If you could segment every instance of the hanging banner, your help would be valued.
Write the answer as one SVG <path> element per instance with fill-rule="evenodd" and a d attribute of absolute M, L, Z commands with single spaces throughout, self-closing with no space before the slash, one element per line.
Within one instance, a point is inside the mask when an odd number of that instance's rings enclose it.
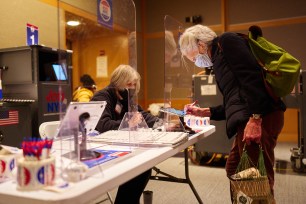
<path fill-rule="evenodd" d="M 112 6 L 112 0 L 97 0 L 97 11 L 98 23 L 110 29 L 113 29 L 113 23 Z"/>
<path fill-rule="evenodd" d="M 27 45 L 38 45 L 38 27 L 30 24 L 28 22 L 27 25 L 27 29 L 26 27 L 27 37 Z"/>

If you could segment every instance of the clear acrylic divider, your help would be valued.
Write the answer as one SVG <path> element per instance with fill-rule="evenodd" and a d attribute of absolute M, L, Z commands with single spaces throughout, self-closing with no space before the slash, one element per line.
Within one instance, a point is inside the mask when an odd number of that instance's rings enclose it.
<path fill-rule="evenodd" d="M 61 142 L 61 148 L 62 163 L 66 163 L 65 167 L 61 169 L 62 175 L 64 180 L 76 182 L 80 179 L 84 178 L 87 168 L 82 162 L 92 160 L 91 165 L 95 164 L 95 159 L 100 157 L 102 155 L 98 152 L 91 149 L 89 144 L 87 144 L 87 136 L 93 134 L 98 121 L 106 106 L 106 102 L 102 101 L 100 102 L 73 102 L 69 105 L 64 117 L 61 121 L 56 139 Z"/>
<path fill-rule="evenodd" d="M 172 107 L 172 101 L 179 101 L 190 97 L 190 103 L 193 103 L 193 79 L 195 75 L 211 72 L 210 68 L 204 70 L 194 65 L 195 64 L 182 55 L 179 45 L 179 41 L 180 37 L 184 31 L 184 29 L 181 22 L 168 15 L 166 15 L 164 19 L 165 35 L 165 76 L 164 103 L 164 107 L 162 111 L 164 113 L 165 129 L 168 129 L 170 131 L 185 131 L 187 127 L 190 131 L 190 129 L 199 128 L 200 124 L 205 124 L 209 123 L 209 119 L 205 118 L 197 117 L 189 115 L 185 115 L 184 107 Z"/>
<path fill-rule="evenodd" d="M 194 66 L 185 66 L 182 60 L 183 59 L 179 48 L 179 40 L 180 36 L 184 30 L 182 23 L 181 23 L 172 17 L 167 14 L 164 19 L 165 37 L 165 45 L 164 82 L 165 82 L 164 89 L 164 105 L 163 109 L 164 119 L 164 131 L 172 131 L 185 132 L 184 123 L 184 114 L 179 114 L 176 112 L 184 112 L 183 108 L 178 109 L 172 105 L 172 101 L 184 99 L 191 98 L 192 92 L 192 76 L 194 73 Z"/>
<path fill-rule="evenodd" d="M 137 95 L 133 89 L 128 89 L 128 111 L 124 116 L 118 129 L 118 131 L 126 131 L 124 132 L 118 132 L 118 136 L 116 137 L 124 137 L 121 142 L 119 141 L 117 142 L 121 143 L 125 142 L 127 144 L 131 146 L 139 146 L 142 140 L 143 136 L 142 132 L 149 132 L 149 128 L 145 120 L 140 112 L 138 112 L 138 99 Z"/>
<path fill-rule="evenodd" d="M 80 79 L 80 73 L 74 69 L 82 70 L 83 74 L 91 73 L 100 90 L 108 84 L 103 80 L 99 80 L 103 77 L 109 79 L 109 75 L 108 70 L 112 70 L 121 64 L 129 64 L 135 69 L 137 69 L 136 18 L 136 14 L 134 2 L 130 0 L 111 1 L 105 0 L 88 0 L 80 2 L 75 2 L 63 0 L 58 0 L 58 19 L 59 41 L 59 50 L 67 50 L 67 45 L 73 54 L 68 61 L 60 52 L 57 59 L 66 69 L 66 73 L 76 71 L 76 78 Z M 92 138 L 99 136 L 92 126 L 90 130 L 88 125 L 94 125 L 91 121 L 98 121 L 102 113 L 102 107 L 106 108 L 104 102 L 94 103 L 96 102 L 81 103 L 66 101 L 65 106 L 60 107 L 60 129 L 57 139 L 59 145 L 61 160 L 56 163 L 59 165 L 59 176 L 64 180 L 70 182 L 77 182 L 97 171 L 103 176 L 103 170 L 100 164 L 106 161 L 100 159 L 102 150 L 108 143 L 94 141 Z M 85 54 L 81 56 L 81 52 L 89 47 L 93 50 L 97 50 L 97 55 L 93 57 Z M 106 47 L 111 45 L 111 50 L 101 50 L 101 46 L 97 48 L 98 43 L 93 40 L 98 38 Z M 80 26 L 71 27 L 66 24 L 68 20 L 76 20 L 80 22 Z M 148 126 L 142 123 L 137 126 L 142 129 Z M 70 73 L 68 81 L 72 84 L 72 75 Z M 59 94 L 62 90 L 62 85 L 59 81 Z M 80 11 L 74 14 L 74 10 Z M 58 104 L 62 104 L 60 98 Z M 83 65 L 86 60 L 87 66 Z"/>

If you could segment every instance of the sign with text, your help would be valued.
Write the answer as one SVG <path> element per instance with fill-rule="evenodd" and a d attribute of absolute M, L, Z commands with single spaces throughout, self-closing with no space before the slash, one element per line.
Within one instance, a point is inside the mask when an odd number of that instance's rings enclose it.
<path fill-rule="evenodd" d="M 27 29 L 26 27 L 27 33 L 27 45 L 38 45 L 38 27 L 31 24 L 27 23 Z"/>

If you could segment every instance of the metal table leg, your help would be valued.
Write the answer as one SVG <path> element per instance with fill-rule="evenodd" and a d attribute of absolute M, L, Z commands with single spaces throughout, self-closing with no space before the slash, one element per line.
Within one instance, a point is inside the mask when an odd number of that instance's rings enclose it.
<path fill-rule="evenodd" d="M 181 183 L 185 183 L 189 184 L 190 187 L 199 203 L 202 204 L 203 204 L 203 202 L 197 192 L 190 179 L 189 175 L 189 171 L 188 154 L 188 148 L 184 149 L 184 158 L 185 174 L 185 178 L 178 178 L 162 171 L 156 167 L 153 167 L 153 170 L 156 171 L 156 175 L 150 177 L 151 180 L 155 180 L 164 181 Z M 158 174 L 164 175 L 162 176 L 158 176 Z"/>

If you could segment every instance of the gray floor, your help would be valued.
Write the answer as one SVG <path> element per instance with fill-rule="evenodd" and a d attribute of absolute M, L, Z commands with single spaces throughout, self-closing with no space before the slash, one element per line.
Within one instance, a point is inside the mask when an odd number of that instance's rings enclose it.
<path fill-rule="evenodd" d="M 295 173 L 291 168 L 290 163 L 290 147 L 297 147 L 297 144 L 291 143 L 278 143 L 275 152 L 277 161 L 282 161 L 282 165 L 277 165 L 275 177 L 275 197 L 278 204 L 302 204 L 306 203 L 306 173 L 300 174 Z M 190 177 L 194 185 L 202 200 L 206 204 L 230 204 L 229 187 L 229 183 L 227 177 L 226 177 L 224 168 L 211 167 L 197 166 L 190 162 L 189 161 Z M 176 183 L 161 181 L 150 180 L 146 190 L 153 191 L 153 204 L 194 204 L 199 203 L 187 184 Z M 172 157 L 161 163 L 157 167 L 169 174 L 184 178 L 184 159 L 181 157 Z M 116 189 L 110 192 L 114 199 L 116 194 Z M 103 204 L 110 203 L 109 201 L 104 201 Z M 143 198 L 141 198 L 141 204 L 143 204 Z"/>

